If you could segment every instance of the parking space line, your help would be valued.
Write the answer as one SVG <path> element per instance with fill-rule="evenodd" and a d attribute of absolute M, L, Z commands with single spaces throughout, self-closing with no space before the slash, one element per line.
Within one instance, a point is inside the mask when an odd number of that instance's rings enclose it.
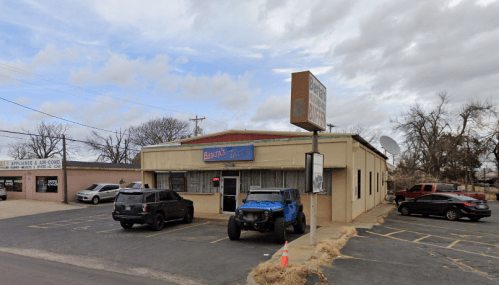
<path fill-rule="evenodd" d="M 413 242 L 418 242 L 422 240 L 432 236 L 433 235 L 429 235 L 413 240 Z"/>
<path fill-rule="evenodd" d="M 147 238 L 157 236 L 159 235 L 173 232 L 184 229 L 195 227 L 203 225 L 210 223 L 211 222 L 207 222 L 205 223 L 199 224 L 186 227 L 184 227 L 177 229 L 164 232 L 164 231 L 159 232 L 159 233 L 147 236 L 145 237 Z"/>
<path fill-rule="evenodd" d="M 450 249 L 460 241 L 461 240 L 456 240 L 453 242 L 448 246 L 446 248 Z"/>
<path fill-rule="evenodd" d="M 489 255 L 482 253 L 473 252 L 459 249 L 452 248 L 448 248 L 443 246 L 440 246 L 435 244 L 427 243 L 417 242 L 417 244 L 421 244 L 435 247 L 452 250 L 466 253 L 476 255 L 493 258 L 495 259 L 499 259 L 499 256 L 495 256 Z M 407 240 L 402 239 L 390 236 L 387 236 L 382 234 L 369 231 L 366 231 L 366 232 L 383 237 L 385 237 L 401 241 L 410 242 L 408 243 L 413 243 L 413 241 Z"/>
<path fill-rule="evenodd" d="M 102 231 L 95 232 L 97 233 L 101 233 L 113 231 L 121 229 L 119 228 L 115 228 L 111 229 Z"/>
<path fill-rule="evenodd" d="M 499 245 L 492 244 L 481 242 L 469 240 L 460 240 L 466 242 L 478 244 L 494 247 L 498 247 L 499 249 Z M 456 240 L 454 237 L 450 238 L 451 237 L 446 237 L 435 235 L 430 235 L 439 238 L 451 240 Z M 407 232 L 419 234 L 424 235 L 426 234 L 424 233 L 413 231 L 406 230 Z M 399 230 L 399 229 L 391 227 L 385 226 L 385 228 L 387 228 L 395 230 Z"/>
<path fill-rule="evenodd" d="M 223 240 L 230 238 L 227 236 L 228 237 L 221 238 L 221 239 L 210 242 L 212 244 L 216 243 Z M 248 231 L 242 231 L 241 234 L 245 233 L 246 232 Z"/>
<path fill-rule="evenodd" d="M 401 230 L 387 234 L 383 235 L 387 237 L 392 235 L 395 234 L 407 231 L 405 230 Z"/>
<path fill-rule="evenodd" d="M 98 215 L 81 218 L 79 218 L 64 220 L 49 222 L 37 225 L 31 225 L 27 227 L 36 228 L 52 228 L 61 227 L 79 224 L 89 222 L 93 222 L 97 220 L 104 220 L 109 218 L 109 214 L 102 214 Z"/>

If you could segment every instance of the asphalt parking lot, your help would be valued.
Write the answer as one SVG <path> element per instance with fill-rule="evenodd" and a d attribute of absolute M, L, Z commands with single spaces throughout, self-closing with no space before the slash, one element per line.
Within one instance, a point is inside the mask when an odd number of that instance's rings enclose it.
<path fill-rule="evenodd" d="M 86 267 L 115 271 L 126 271 L 131 273 L 148 269 L 153 277 L 168 281 L 168 284 L 245 284 L 248 273 L 260 262 L 268 260 L 282 245 L 275 242 L 271 234 L 261 234 L 257 232 L 243 232 L 239 241 L 230 241 L 227 236 L 227 227 L 226 223 L 195 219 L 192 224 L 167 223 L 162 231 L 153 231 L 146 225 L 136 225 L 127 231 L 111 218 L 112 202 L 75 210 L 46 213 L 0 220 L 0 231 L 1 251 L 35 257 L 46 258 L 50 260 Z M 288 242 L 301 236 L 288 229 Z"/>
<path fill-rule="evenodd" d="M 499 284 L 499 203 L 494 201 L 489 203 L 492 213 L 492 217 L 473 222 L 466 218 L 455 221 L 449 221 L 439 217 L 433 217 L 425 218 L 420 215 L 402 216 L 395 210 L 389 214 L 384 223 L 371 229 L 358 229 L 358 237 L 351 238 L 341 252 L 342 256 L 333 262 L 333 267 L 322 267 L 322 271 L 328 280 L 335 285 L 346 284 Z M 309 280 L 311 285 L 313 280 Z"/>

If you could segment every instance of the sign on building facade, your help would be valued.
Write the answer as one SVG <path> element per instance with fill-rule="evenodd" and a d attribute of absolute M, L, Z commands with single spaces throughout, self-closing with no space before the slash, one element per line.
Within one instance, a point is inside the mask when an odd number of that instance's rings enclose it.
<path fill-rule="evenodd" d="M 34 159 L 18 160 L 14 160 L 0 161 L 0 170 L 32 170 L 55 169 L 62 169 L 62 158 L 49 158 L 47 159 Z"/>
<path fill-rule="evenodd" d="M 245 145 L 243 146 L 223 147 L 203 148 L 203 161 L 207 162 L 212 161 L 235 161 L 254 160 L 254 145 Z"/>

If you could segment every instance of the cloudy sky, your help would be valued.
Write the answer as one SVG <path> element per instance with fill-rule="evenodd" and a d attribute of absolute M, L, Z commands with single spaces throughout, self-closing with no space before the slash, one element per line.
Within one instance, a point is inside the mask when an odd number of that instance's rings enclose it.
<path fill-rule="evenodd" d="M 152 118 L 170 116 L 184 120 L 200 117 L 207 118 L 199 123 L 205 134 L 232 129 L 296 131 L 297 127 L 289 123 L 290 99 L 290 76 L 292 72 L 310 70 L 327 88 L 327 123 L 346 128 L 361 125 L 383 129 L 385 135 L 396 137 L 389 120 L 416 102 L 429 106 L 437 103 L 437 92 L 447 91 L 456 106 L 472 98 L 495 99 L 499 84 L 499 1 L 416 1 L 410 0 L 376 1 L 262 1 L 216 1 L 202 0 L 180 1 L 135 1 L 101 0 L 74 1 L 0 0 L 0 99 L 0 130 L 20 131 L 31 130 L 42 121 L 68 123 L 14 104 L 9 101 L 81 124 L 112 131 L 143 123 Z M 0 133 L 0 158 L 7 159 L 8 146 L 19 136 Z M 69 130 L 69 138 L 85 139 L 93 129 L 75 125 Z"/>

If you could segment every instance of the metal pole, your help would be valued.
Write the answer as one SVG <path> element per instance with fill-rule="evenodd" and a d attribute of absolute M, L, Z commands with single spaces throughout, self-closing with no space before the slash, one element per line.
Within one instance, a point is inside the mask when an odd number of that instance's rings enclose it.
<path fill-rule="evenodd" d="M 310 218 L 311 216 L 310 223 L 310 245 L 313 246 L 317 245 L 316 229 L 317 227 L 317 194 L 312 191 L 311 195 L 310 204 Z M 318 153 L 318 133 L 315 129 L 313 132 L 312 146 L 313 150 L 312 148 L 313 153 Z"/>
<path fill-rule="evenodd" d="M 66 139 L 64 134 L 63 136 L 63 167 L 64 185 L 64 203 L 67 204 L 68 202 L 68 196 L 67 179 L 67 170 L 66 151 Z"/>

